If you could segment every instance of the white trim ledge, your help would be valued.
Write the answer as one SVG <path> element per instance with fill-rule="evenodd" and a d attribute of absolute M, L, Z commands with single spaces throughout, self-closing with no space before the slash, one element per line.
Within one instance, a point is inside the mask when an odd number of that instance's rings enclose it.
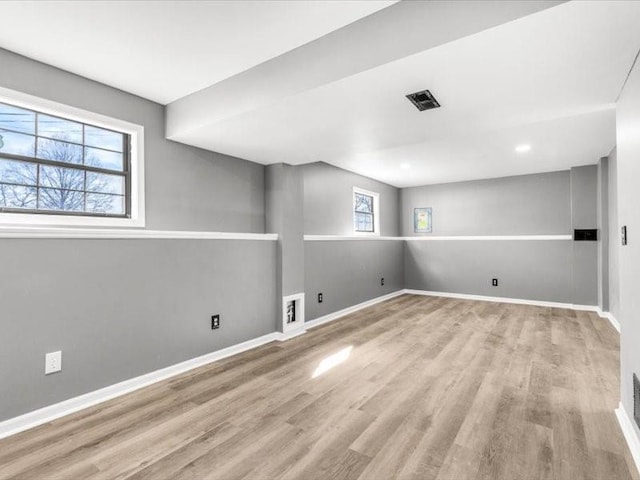
<path fill-rule="evenodd" d="M 622 403 L 620 401 L 618 408 L 614 411 L 617 418 L 624 437 L 626 441 L 639 474 L 640 472 L 640 440 L 637 434 L 632 421 Z"/>
<path fill-rule="evenodd" d="M 102 229 L 80 228 L 50 228 L 0 227 L 0 239 L 85 239 L 183 239 L 206 240 L 260 240 L 273 241 L 279 239 L 277 234 L 246 233 L 236 232 L 178 231 L 164 231 L 137 229 Z"/>
<path fill-rule="evenodd" d="M 366 240 L 417 241 L 570 241 L 574 238 L 570 235 L 507 235 L 485 236 L 473 236 L 469 235 L 465 236 L 386 236 L 329 235 L 304 235 L 304 241 L 343 241 Z"/>
<path fill-rule="evenodd" d="M 418 236 L 400 237 L 405 240 L 410 241 L 494 241 L 550 241 L 565 241 L 574 239 L 571 235 L 497 235 L 493 236 Z"/>
<path fill-rule="evenodd" d="M 328 314 L 306 322 L 305 324 L 305 328 L 310 329 L 332 321 L 349 314 L 376 304 L 399 296 L 405 293 L 403 289 L 398 291 L 369 300 Z"/>
<path fill-rule="evenodd" d="M 275 332 L 195 358 L 118 383 L 22 415 L 0 422 L 0 439 L 7 437 L 54 420 L 156 383 L 205 365 L 258 347 L 279 339 L 282 334 Z"/>
<path fill-rule="evenodd" d="M 562 308 L 581 311 L 590 311 L 597 312 L 599 307 L 588 305 L 578 305 L 566 303 L 543 301 L 502 297 L 495 297 L 478 295 L 444 292 L 427 291 L 421 290 L 405 289 L 403 293 L 408 294 L 451 298 L 471 300 L 491 302 L 529 305 L 556 308 Z"/>
<path fill-rule="evenodd" d="M 372 241 L 388 240 L 395 241 L 403 240 L 403 237 L 386 236 L 370 235 L 350 235 L 352 236 L 344 235 L 304 235 L 304 241 L 357 241 L 361 240 Z"/>

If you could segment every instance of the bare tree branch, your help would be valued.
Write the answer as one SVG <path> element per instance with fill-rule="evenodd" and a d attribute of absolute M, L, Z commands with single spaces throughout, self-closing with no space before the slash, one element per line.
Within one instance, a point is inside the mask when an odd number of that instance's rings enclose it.
<path fill-rule="evenodd" d="M 64 135 L 58 135 L 55 140 L 39 139 L 38 152 L 41 158 L 67 163 L 70 167 L 43 165 L 38 166 L 27 162 L 12 161 L 2 169 L 2 177 L 4 183 L 0 183 L 0 206 L 15 208 L 35 208 L 47 210 L 109 212 L 113 209 L 114 197 L 105 194 L 111 192 L 109 183 L 104 175 L 88 173 L 73 166 L 82 165 L 82 147 L 64 141 L 68 138 Z M 85 160 L 85 165 L 99 165 L 99 161 L 90 155 Z M 40 187 L 38 197 L 35 187 Z"/>

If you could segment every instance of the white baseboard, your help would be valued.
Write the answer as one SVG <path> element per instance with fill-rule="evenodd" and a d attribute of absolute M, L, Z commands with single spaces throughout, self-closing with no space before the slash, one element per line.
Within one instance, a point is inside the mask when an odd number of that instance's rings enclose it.
<path fill-rule="evenodd" d="M 282 334 L 275 332 L 235 345 L 146 374 L 85 394 L 0 422 L 0 439 L 37 426 L 117 397 L 191 370 L 239 353 L 249 350 L 279 339 Z"/>
<path fill-rule="evenodd" d="M 285 341 L 303 334 L 310 329 L 337 319 L 351 313 L 404 294 L 436 296 L 495 302 L 511 303 L 595 311 L 599 311 L 597 307 L 507 298 L 405 289 L 396 291 L 326 315 L 304 323 L 304 327 L 285 333 L 275 332 L 192 359 L 82 395 L 0 422 L 0 439 L 1 439 L 123 395 L 191 370 L 260 346 L 273 341 Z M 614 327 L 619 331 L 619 324 L 611 314 L 599 312 L 604 318 L 608 318 Z"/>
<path fill-rule="evenodd" d="M 361 303 L 314 319 L 305 323 L 305 327 L 308 329 L 313 328 L 337 319 L 348 314 L 355 312 L 362 309 L 376 304 L 393 298 L 406 293 L 406 290 L 398 290 L 398 291 L 369 300 Z"/>
<path fill-rule="evenodd" d="M 285 341 L 303 334 L 309 329 L 372 305 L 401 295 L 405 292 L 400 290 L 333 313 L 305 323 L 303 327 L 285 333 L 275 332 L 192 359 L 85 394 L 0 422 L 0 439 L 4 438 L 87 408 L 123 395 L 180 374 L 222 359 L 260 346 L 273 341 Z"/>
<path fill-rule="evenodd" d="M 620 325 L 617 319 L 609 312 L 604 312 L 599 308 L 598 307 L 597 312 L 600 317 L 608 319 L 611 324 L 617 331 L 619 333 L 621 332 L 620 327 Z"/>
<path fill-rule="evenodd" d="M 497 297 L 445 292 L 440 292 L 420 290 L 406 289 L 402 293 L 417 295 L 433 296 L 491 302 L 502 303 L 520 304 L 527 305 L 570 309 L 584 311 L 591 311 L 598 312 L 598 306 L 582 305 L 578 305 L 566 303 L 553 302 L 534 300 L 522 299 L 503 297 Z"/>
<path fill-rule="evenodd" d="M 0 439 L 4 438 L 51 421 L 134 391 L 169 378 L 216 361 L 257 347 L 273 341 L 285 341 L 306 333 L 306 330 L 369 306 L 400 295 L 404 291 L 398 291 L 391 294 L 382 296 L 305 323 L 303 327 L 285 333 L 275 332 L 189 360 L 85 394 L 0 422 Z"/>
<path fill-rule="evenodd" d="M 640 474 L 640 438 L 639 438 L 633 423 L 621 402 L 615 412 L 616 416 L 620 425 L 622 432 L 627 443 L 638 471 Z"/>
<path fill-rule="evenodd" d="M 285 332 L 277 332 L 275 340 L 283 342 L 288 340 L 299 336 L 307 332 L 305 326 L 296 329 Z"/>

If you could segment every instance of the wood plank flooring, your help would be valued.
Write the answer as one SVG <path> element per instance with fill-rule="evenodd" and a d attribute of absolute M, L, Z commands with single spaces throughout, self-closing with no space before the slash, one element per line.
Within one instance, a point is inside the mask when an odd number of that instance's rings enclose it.
<path fill-rule="evenodd" d="M 317 328 L 288 342 L 271 344 L 207 366 L 0 441 L 0 479 L 183 479 L 382 480 L 545 479 L 640 480 L 613 413 L 618 401 L 619 342 L 617 333 L 607 322 L 592 313 L 528 306 L 404 295 Z"/>

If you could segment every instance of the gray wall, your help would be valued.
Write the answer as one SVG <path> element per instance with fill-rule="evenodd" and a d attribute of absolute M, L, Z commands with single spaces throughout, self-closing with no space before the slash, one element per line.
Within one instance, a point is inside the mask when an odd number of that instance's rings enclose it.
<path fill-rule="evenodd" d="M 608 269 L 609 291 L 609 311 L 617 320 L 620 316 L 619 270 L 620 227 L 618 220 L 617 155 L 617 150 L 615 147 L 608 157 L 608 232 L 609 236 L 608 247 Z"/>
<path fill-rule="evenodd" d="M 301 293 L 305 292 L 304 273 L 304 223 L 303 196 L 304 188 L 302 174 L 300 167 L 280 163 L 266 166 L 265 180 L 266 225 L 267 233 L 278 233 L 277 252 L 276 294 L 278 299 L 291 294 Z M 278 328 L 281 332 L 284 328 L 283 321 L 282 303 L 279 299 L 276 303 L 276 318 L 278 322 Z"/>
<path fill-rule="evenodd" d="M 448 292 L 567 303 L 571 303 L 572 293 L 571 263 L 572 259 L 572 241 L 538 241 L 444 240 L 442 241 L 407 241 L 405 256 L 405 288 L 441 292 Z M 499 287 L 492 287 L 491 278 L 499 278 Z"/>
<path fill-rule="evenodd" d="M 628 234 L 628 246 L 620 246 L 620 242 L 616 241 L 619 253 L 619 279 L 620 313 L 617 318 L 621 325 L 621 401 L 627 413 L 633 418 L 633 399 L 632 374 L 640 375 L 640 303 L 640 296 L 638 292 L 638 283 L 640 276 L 640 208 L 638 208 L 638 187 L 640 181 L 640 64 L 637 63 L 631 73 L 617 104 L 617 175 L 619 226 L 627 226 Z M 634 423 L 635 433 L 640 436 L 640 431 Z"/>
<path fill-rule="evenodd" d="M 597 228 L 597 219 L 598 203 L 597 199 L 598 183 L 598 167 L 594 165 L 574 167 L 570 171 L 571 185 L 571 205 L 572 229 L 592 229 Z M 583 241 L 573 242 L 573 260 L 572 264 L 573 276 L 573 290 L 572 303 L 579 305 L 598 305 L 598 254 L 599 242 Z"/>
<path fill-rule="evenodd" d="M 608 170 L 609 172 L 609 161 L 606 157 L 599 160 L 598 167 L 598 189 L 597 193 L 598 201 L 597 221 L 598 233 L 598 269 L 597 273 L 598 285 L 598 305 L 603 312 L 608 312 L 610 308 L 609 295 L 609 209 L 608 203 L 609 199 L 608 191 L 609 185 Z"/>
<path fill-rule="evenodd" d="M 568 171 L 550 173 L 417 187 L 401 189 L 401 231 L 403 236 L 424 235 L 500 235 L 569 234 L 571 226 L 570 195 L 570 175 Z M 413 230 L 413 208 L 433 207 L 433 234 L 415 234 Z"/>
<path fill-rule="evenodd" d="M 399 232 L 398 210 L 399 192 L 397 188 L 321 162 L 301 166 L 303 172 L 305 197 L 304 202 L 305 219 L 304 234 L 329 235 L 353 235 L 353 186 L 380 193 L 380 228 L 382 236 L 397 236 Z"/>
<path fill-rule="evenodd" d="M 403 259 L 403 242 L 399 240 L 364 240 L 305 241 L 305 288 L 306 292 L 305 313 L 307 321 L 404 288 Z M 382 236 L 395 236 L 399 235 L 398 211 L 399 189 L 388 185 L 324 163 L 320 162 L 301 166 L 304 180 L 304 234 L 353 236 L 353 186 L 380 193 L 380 227 Z M 324 299 L 320 305 L 317 300 L 317 293 L 323 293 Z M 385 278 L 385 285 L 381 287 L 380 278 Z"/>
<path fill-rule="evenodd" d="M 0 240 L 0 375 L 2 386 L 0 413 L 1 420 L 271 332 L 275 331 L 275 241 L 67 240 Z M 8 88 L 145 126 L 145 150 L 147 229 L 264 232 L 264 166 L 168 141 L 164 137 L 164 108 L 160 105 L 0 49 L 0 86 Z M 62 348 L 64 371 L 44 377 L 44 354 Z M 210 315 L 222 313 L 222 328 L 214 333 L 210 329 Z"/>
<path fill-rule="evenodd" d="M 404 236 L 566 235 L 571 233 L 573 224 L 594 221 L 590 228 L 595 228 L 596 208 L 596 166 L 588 166 L 568 171 L 409 188 L 401 190 L 401 230 Z M 593 241 L 575 248 L 576 243 L 568 240 L 415 240 L 407 242 L 405 250 L 405 288 L 414 289 L 593 305 L 597 304 L 597 244 Z M 433 234 L 417 234 L 413 233 L 413 208 L 433 207 Z M 493 277 L 500 282 L 496 288 L 491 285 Z"/>
<path fill-rule="evenodd" d="M 305 241 L 305 255 L 306 321 L 310 320 L 404 288 L 403 259 L 403 242 L 399 240 L 346 240 L 344 241 Z M 323 303 L 317 303 L 317 293 L 323 293 Z M 385 285 L 381 287 L 380 278 L 385 278 Z"/>
<path fill-rule="evenodd" d="M 597 223 L 597 189 L 598 169 L 597 165 L 585 165 L 571 168 L 570 174 L 571 184 L 571 204 L 572 228 L 577 229 L 591 229 L 596 227 Z"/>
<path fill-rule="evenodd" d="M 0 399 L 0 421 L 60 401 L 275 331 L 273 312 L 275 308 L 275 241 L 193 240 L 11 240 L 0 240 L 0 264 L 4 273 L 0 276 L 0 377 L 3 381 Z M 44 353 L 63 350 L 63 369 L 60 373 L 44 376 Z M 221 329 L 210 330 L 210 316 L 216 313 L 221 314 Z"/>
<path fill-rule="evenodd" d="M 0 48 L 0 86 L 138 124 L 145 127 L 145 163 L 147 228 L 161 230 L 201 230 L 205 231 L 264 232 L 264 166 L 173 142 L 164 138 L 164 107 L 141 98 L 7 51 Z"/>
<path fill-rule="evenodd" d="M 303 185 L 301 173 L 299 167 L 282 164 L 276 164 L 267 166 L 266 179 L 266 224 L 268 233 L 277 233 L 279 237 L 278 241 L 279 249 L 283 255 L 281 268 L 282 272 L 282 295 L 288 295 L 304 291 L 304 262 L 303 223 L 304 219 L 303 202 Z"/>

